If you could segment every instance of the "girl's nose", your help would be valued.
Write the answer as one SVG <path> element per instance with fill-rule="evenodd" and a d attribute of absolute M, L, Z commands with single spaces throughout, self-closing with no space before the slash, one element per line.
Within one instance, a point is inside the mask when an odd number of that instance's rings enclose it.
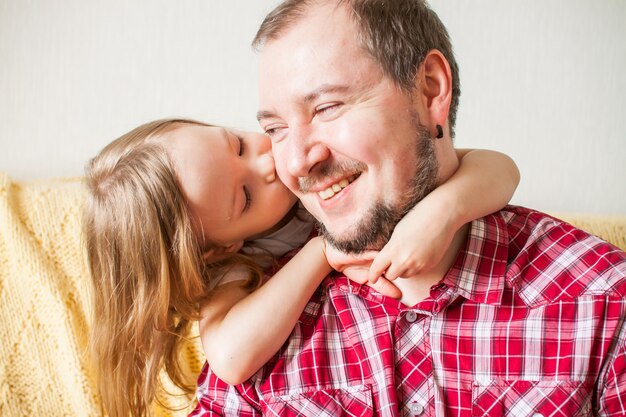
<path fill-rule="evenodd" d="M 275 163 L 272 153 L 268 152 L 260 155 L 259 156 L 256 161 L 256 166 L 258 174 L 263 179 L 268 183 L 274 182 L 276 178 Z"/>

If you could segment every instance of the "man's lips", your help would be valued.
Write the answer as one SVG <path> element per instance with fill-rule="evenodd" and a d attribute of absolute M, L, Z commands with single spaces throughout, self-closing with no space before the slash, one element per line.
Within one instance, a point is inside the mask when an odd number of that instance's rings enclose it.
<path fill-rule="evenodd" d="M 336 194 L 346 187 L 357 178 L 361 174 L 354 174 L 342 179 L 332 184 L 325 189 L 318 192 L 318 196 L 323 200 L 327 200 L 331 198 Z"/>

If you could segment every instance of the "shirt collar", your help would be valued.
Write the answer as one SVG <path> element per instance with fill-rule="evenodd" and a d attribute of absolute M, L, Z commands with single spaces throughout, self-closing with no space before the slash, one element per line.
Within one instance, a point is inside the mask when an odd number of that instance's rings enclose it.
<path fill-rule="evenodd" d="M 507 261 L 509 237 L 505 221 L 499 212 L 471 222 L 470 228 L 465 246 L 460 250 L 455 262 L 444 278 L 442 282 L 460 296 L 478 303 L 500 305 L 506 280 Z"/>
<path fill-rule="evenodd" d="M 453 265 L 439 284 L 441 290 L 435 298 L 444 297 L 436 301 L 439 305 L 436 310 L 443 308 L 459 296 L 477 303 L 499 305 L 501 302 L 506 281 L 507 264 L 509 245 L 509 236 L 506 222 L 501 211 L 474 221 L 470 225 L 466 242 L 458 254 Z M 333 272 L 325 280 L 322 287 L 329 289 L 334 287 L 339 289 L 342 293 L 353 293 L 376 303 L 384 303 L 387 308 L 392 308 L 398 311 L 409 309 L 397 300 L 383 296 L 367 286 L 353 283 L 341 273 Z M 307 321 L 306 317 L 317 314 L 319 308 L 320 300 L 316 298 L 311 311 L 303 313 L 300 321 Z M 444 290 L 443 286 L 448 287 L 448 291 Z"/>

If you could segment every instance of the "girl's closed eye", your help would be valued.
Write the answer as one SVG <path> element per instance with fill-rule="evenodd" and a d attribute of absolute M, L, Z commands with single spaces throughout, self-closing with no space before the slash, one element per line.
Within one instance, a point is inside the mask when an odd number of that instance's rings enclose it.
<path fill-rule="evenodd" d="M 240 136 L 236 135 L 237 138 L 239 142 L 239 150 L 238 154 L 239 156 L 243 156 L 245 147 L 243 138 Z"/>
<path fill-rule="evenodd" d="M 250 207 L 252 201 L 251 194 L 247 186 L 243 186 L 243 190 L 245 199 L 245 203 L 242 212 L 246 212 Z M 238 153 L 239 156 L 243 156 L 245 151 L 245 143 L 244 138 L 238 135 L 235 135 L 238 140 L 239 144 L 239 148 Z"/>
<path fill-rule="evenodd" d="M 243 189 L 245 198 L 245 202 L 243 210 L 243 212 L 246 212 L 250 207 L 252 201 L 251 194 L 249 191 L 248 187 L 244 186 Z"/>

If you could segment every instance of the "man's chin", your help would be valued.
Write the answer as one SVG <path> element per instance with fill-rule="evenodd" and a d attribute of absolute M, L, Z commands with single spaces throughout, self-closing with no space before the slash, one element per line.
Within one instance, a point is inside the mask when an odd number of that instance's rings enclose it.
<path fill-rule="evenodd" d="M 345 236 L 340 234 L 334 233 L 331 234 L 327 228 L 321 223 L 318 223 L 318 229 L 326 242 L 333 247 L 343 252 L 348 253 L 354 253 L 349 249 L 352 249 L 352 238 L 349 236 Z"/>
<path fill-rule="evenodd" d="M 346 244 L 346 242 L 351 242 L 355 237 L 354 233 L 350 233 L 350 230 L 354 230 L 354 227 L 350 228 L 350 227 L 339 228 L 331 224 L 327 225 L 320 222 L 319 221 L 317 227 L 321 234 L 327 242 L 336 248 L 345 251 L 343 248 Z"/>
<path fill-rule="evenodd" d="M 401 215 L 392 215 L 393 211 L 381 205 L 376 205 L 362 218 L 356 221 L 352 217 L 352 222 L 348 224 L 339 225 L 335 223 L 318 224 L 318 229 L 328 243 L 334 247 L 346 253 L 360 253 L 370 250 L 381 250 L 392 235 L 394 225 L 400 220 Z"/>
<path fill-rule="evenodd" d="M 351 254 L 357 254 L 372 250 L 379 250 L 383 248 L 388 239 L 382 236 L 379 236 L 375 239 L 371 239 L 365 240 L 357 234 L 352 232 L 343 234 L 329 233 L 327 229 L 322 226 L 318 226 L 323 237 L 330 245 L 343 252 Z"/>

